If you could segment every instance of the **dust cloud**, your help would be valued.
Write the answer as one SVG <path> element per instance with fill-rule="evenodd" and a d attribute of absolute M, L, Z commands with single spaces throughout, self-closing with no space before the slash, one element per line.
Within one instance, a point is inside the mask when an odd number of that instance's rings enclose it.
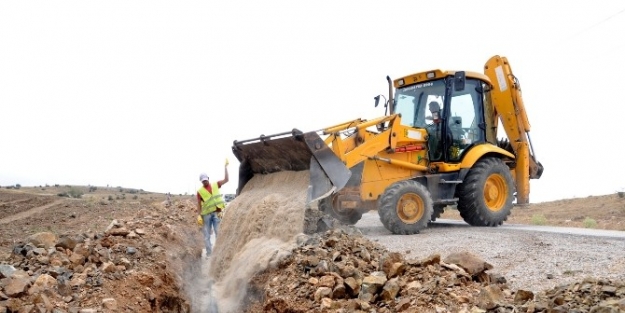
<path fill-rule="evenodd" d="M 211 312 L 227 313 L 240 311 L 245 303 L 248 282 L 256 273 L 276 265 L 291 253 L 296 246 L 298 237 L 303 234 L 305 217 L 306 196 L 309 180 L 309 171 L 296 172 L 284 171 L 267 175 L 256 175 L 246 185 L 240 195 L 230 203 L 220 226 L 212 255 L 202 282 L 196 289 L 196 294 L 200 294 L 193 306 L 201 312 Z"/>

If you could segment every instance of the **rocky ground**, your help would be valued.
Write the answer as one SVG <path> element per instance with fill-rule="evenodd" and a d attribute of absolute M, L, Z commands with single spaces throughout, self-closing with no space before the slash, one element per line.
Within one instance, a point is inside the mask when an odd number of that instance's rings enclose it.
<path fill-rule="evenodd" d="M 625 312 L 625 283 L 596 278 L 589 278 L 569 285 L 565 285 L 536 294 L 531 291 L 510 289 L 505 276 L 488 274 L 494 266 L 468 251 L 451 253 L 443 259 L 439 253 L 423 259 L 405 259 L 403 255 L 386 249 L 353 232 L 334 230 L 320 235 L 312 236 L 304 243 L 279 267 L 266 272 L 256 278 L 253 283 L 256 298 L 246 312 L 456 312 Z"/>
<path fill-rule="evenodd" d="M 527 234 L 501 233 L 499 228 L 479 231 L 475 228 L 440 228 L 414 236 L 394 236 L 384 233 L 378 222 L 364 220 L 355 227 L 343 228 L 305 237 L 291 255 L 277 266 L 256 275 L 250 283 L 247 312 L 625 312 L 625 285 L 618 279 L 625 260 L 618 252 L 621 243 L 604 239 L 592 240 L 582 237 Z M 0 206 L 4 217 L 0 219 L 0 313 L 27 312 L 81 313 L 102 312 L 206 312 L 201 308 L 193 307 L 190 299 L 189 270 L 207 263 L 201 257 L 201 235 L 195 224 L 194 206 L 191 198 L 177 197 L 171 206 L 165 205 L 164 198 L 127 200 L 61 199 L 56 196 L 7 194 L 0 192 Z M 573 268 L 548 269 L 558 257 L 584 263 L 583 277 L 565 273 Z M 550 281 L 549 288 L 533 288 L 532 283 L 520 284 L 519 276 L 530 275 L 534 270 L 541 274 L 526 280 L 542 287 L 542 281 Z M 519 263 L 529 271 L 519 271 L 502 260 Z M 585 257 L 583 250 L 599 249 L 594 259 Z M 493 247 L 503 247 L 499 254 L 489 254 Z M 500 258 L 512 255 L 526 257 L 522 259 Z M 605 264 L 610 254 L 614 259 Z"/>
<path fill-rule="evenodd" d="M 123 312 L 190 312 L 190 306 L 182 291 L 182 276 L 186 265 L 198 261 L 202 250 L 189 241 L 198 240 L 199 231 L 189 231 L 189 220 L 193 219 L 192 205 L 179 204 L 173 207 L 154 206 L 136 211 L 134 217 L 112 221 L 106 228 L 83 233 L 69 232 L 56 233 L 47 231 L 33 234 L 15 244 L 9 257 L 0 266 L 0 313 L 11 312 L 52 312 L 56 313 Z"/>
<path fill-rule="evenodd" d="M 44 205 L 50 202 L 50 196 L 38 196 L 29 194 L 21 193 L 9 193 L 2 197 L 3 202 L 0 205 L 0 219 L 2 219 L 27 210 Z"/>

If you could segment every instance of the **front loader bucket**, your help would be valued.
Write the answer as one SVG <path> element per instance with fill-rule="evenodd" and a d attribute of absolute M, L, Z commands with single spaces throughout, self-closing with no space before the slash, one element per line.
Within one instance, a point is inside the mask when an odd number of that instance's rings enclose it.
<path fill-rule="evenodd" d="M 233 153 L 241 163 L 239 171 L 239 183 L 237 191 L 237 195 L 241 193 L 245 185 L 254 175 L 275 173 L 281 171 L 297 171 L 310 170 L 310 181 L 307 199 L 309 203 L 323 198 L 344 187 L 351 175 L 350 171 L 325 143 L 316 132 L 303 133 L 295 128 L 292 132 L 283 133 L 241 141 L 235 141 L 232 148 Z"/>

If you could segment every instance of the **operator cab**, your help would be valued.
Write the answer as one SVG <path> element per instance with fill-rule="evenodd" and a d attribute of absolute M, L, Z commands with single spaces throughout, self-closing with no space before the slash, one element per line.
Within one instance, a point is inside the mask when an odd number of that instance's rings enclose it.
<path fill-rule="evenodd" d="M 390 112 L 394 114 L 401 114 L 401 125 L 417 128 L 426 129 L 428 133 L 428 150 L 430 162 L 442 162 L 457 163 L 461 161 L 465 152 L 473 145 L 485 142 L 486 134 L 485 119 L 483 107 L 484 93 L 486 83 L 476 77 L 465 77 L 463 72 L 446 72 L 437 71 L 426 73 L 434 79 L 418 81 L 419 77 L 427 75 L 419 74 L 396 80 L 396 91 L 394 104 Z M 439 119 L 431 113 L 436 111 L 438 105 Z M 410 79 L 416 82 L 409 85 L 403 84 Z"/>

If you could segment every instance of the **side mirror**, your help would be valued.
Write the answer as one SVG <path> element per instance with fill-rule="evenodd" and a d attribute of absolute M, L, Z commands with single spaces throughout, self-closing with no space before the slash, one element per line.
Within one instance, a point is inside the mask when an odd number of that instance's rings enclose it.
<path fill-rule="evenodd" d="M 465 88 L 465 83 L 466 79 L 465 72 L 463 71 L 458 71 L 460 72 L 456 72 L 454 76 L 454 90 L 457 91 L 463 91 Z"/>
<path fill-rule="evenodd" d="M 375 107 L 377 107 L 379 103 L 380 98 L 379 94 L 378 96 L 374 97 L 375 101 Z"/>

